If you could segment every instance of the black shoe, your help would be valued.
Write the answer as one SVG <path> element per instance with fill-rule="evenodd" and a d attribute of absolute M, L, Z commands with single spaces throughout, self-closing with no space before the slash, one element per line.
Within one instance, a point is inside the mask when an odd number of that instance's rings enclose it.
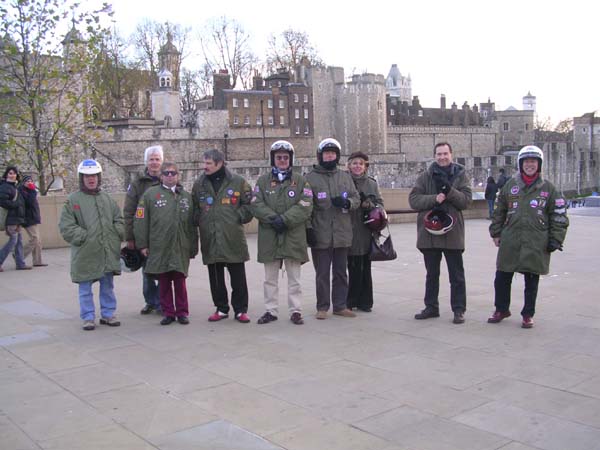
<path fill-rule="evenodd" d="M 140 310 L 140 314 L 145 315 L 152 313 L 156 308 L 153 306 L 149 304 L 147 304 Z"/>
<path fill-rule="evenodd" d="M 419 313 L 415 314 L 414 318 L 418 320 L 422 320 L 432 318 L 436 318 L 440 316 L 439 314 L 439 310 L 427 307 Z"/>
<path fill-rule="evenodd" d="M 181 316 L 177 317 L 177 320 L 180 324 L 185 325 L 189 324 L 190 322 L 188 318 L 189 317 L 184 316 Z"/>
<path fill-rule="evenodd" d="M 291 314 L 290 319 L 293 324 L 300 325 L 304 324 L 304 322 L 300 312 L 295 312 Z"/>
<path fill-rule="evenodd" d="M 262 317 L 260 317 L 257 321 L 258 324 L 266 324 L 270 322 L 278 320 L 278 317 L 274 315 L 269 312 L 265 312 Z"/>
<path fill-rule="evenodd" d="M 372 308 L 370 307 L 358 307 L 357 309 L 363 312 L 369 313 L 372 312 Z"/>
<path fill-rule="evenodd" d="M 454 314 L 453 323 L 456 324 L 462 324 L 465 322 L 464 313 L 462 312 L 455 312 Z"/>
<path fill-rule="evenodd" d="M 176 319 L 174 317 L 168 316 L 166 317 L 165 317 L 161 320 L 160 325 L 169 325 L 174 322 L 175 322 Z"/>

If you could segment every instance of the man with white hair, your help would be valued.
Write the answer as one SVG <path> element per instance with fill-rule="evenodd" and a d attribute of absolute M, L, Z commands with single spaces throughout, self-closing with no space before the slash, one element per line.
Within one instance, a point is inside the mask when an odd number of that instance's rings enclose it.
<path fill-rule="evenodd" d="M 147 189 L 154 185 L 158 185 L 161 173 L 161 168 L 164 158 L 163 149 L 161 145 L 154 145 L 145 149 L 144 158 L 145 168 L 128 187 L 123 209 L 123 213 L 125 225 L 125 238 L 129 249 L 136 249 L 133 227 L 134 217 L 139 201 Z M 154 311 L 161 312 L 160 305 L 158 282 L 156 279 L 146 274 L 143 268 L 143 293 L 145 301 L 145 306 L 141 309 L 140 313 L 144 315 L 148 314 Z"/>

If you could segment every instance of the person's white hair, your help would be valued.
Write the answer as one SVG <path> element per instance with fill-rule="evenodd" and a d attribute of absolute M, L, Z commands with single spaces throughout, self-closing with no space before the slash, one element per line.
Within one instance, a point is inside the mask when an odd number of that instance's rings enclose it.
<path fill-rule="evenodd" d="M 155 153 L 160 155 L 161 161 L 165 160 L 164 159 L 163 148 L 161 145 L 155 145 L 146 148 L 144 154 L 144 163 L 147 164 L 150 156 Z"/>

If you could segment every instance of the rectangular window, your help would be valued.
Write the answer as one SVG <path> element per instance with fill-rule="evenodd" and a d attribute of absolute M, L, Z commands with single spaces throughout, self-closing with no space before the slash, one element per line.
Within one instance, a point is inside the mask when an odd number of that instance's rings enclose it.
<path fill-rule="evenodd" d="M 457 158 L 458 165 L 459 164 L 463 166 L 465 166 L 465 164 L 466 162 L 464 157 L 461 157 Z"/>
<path fill-rule="evenodd" d="M 295 93 L 293 97 L 294 98 L 294 102 L 297 103 L 299 102 L 299 95 Z"/>
<path fill-rule="evenodd" d="M 285 125 L 285 116 L 280 116 L 280 125 Z"/>
<path fill-rule="evenodd" d="M 510 156 L 505 156 L 505 166 L 512 166 L 512 157 Z"/>
<path fill-rule="evenodd" d="M 285 104 L 283 99 L 280 99 L 279 102 L 279 109 L 283 109 L 285 108 Z"/>
<path fill-rule="evenodd" d="M 527 122 L 525 125 L 525 131 L 528 131 L 529 129 L 529 125 Z"/>
<path fill-rule="evenodd" d="M 296 108 L 295 111 L 295 119 L 299 119 L 300 117 L 300 113 L 299 109 Z"/>
<path fill-rule="evenodd" d="M 493 167 L 497 165 L 497 157 L 493 156 L 491 157 L 490 158 L 490 165 Z"/>
<path fill-rule="evenodd" d="M 308 119 L 309 117 L 309 113 L 308 109 L 304 109 L 303 112 L 304 110 L 304 119 Z"/>
<path fill-rule="evenodd" d="M 551 142 L 551 149 L 554 151 L 558 150 L 557 149 L 557 143 L 553 142 L 552 144 Z"/>
<path fill-rule="evenodd" d="M 390 116 L 395 116 L 395 111 L 396 110 L 392 109 L 390 111 Z"/>
<path fill-rule="evenodd" d="M 297 135 L 300 134 L 300 126 L 298 125 L 296 125 L 295 135 L 296 133 Z"/>
<path fill-rule="evenodd" d="M 503 125 L 503 131 L 509 131 L 509 124 L 508 122 L 504 122 Z"/>
<path fill-rule="evenodd" d="M 243 100 L 244 108 L 249 108 L 249 100 L 248 98 L 244 98 Z"/>
<path fill-rule="evenodd" d="M 239 123 L 239 118 L 236 114 L 233 119 L 233 123 L 234 125 L 238 125 Z"/>
<path fill-rule="evenodd" d="M 309 125 L 305 125 L 304 135 L 305 134 L 309 134 Z"/>
<path fill-rule="evenodd" d="M 256 119 L 256 125 L 261 126 L 262 124 L 262 118 L 261 116 L 257 116 Z"/>
<path fill-rule="evenodd" d="M 250 118 L 247 114 L 244 118 L 244 123 L 245 125 L 249 125 L 250 123 Z"/>
<path fill-rule="evenodd" d="M 268 99 L 268 108 L 271 109 L 273 108 L 273 101 L 272 99 Z"/>
<path fill-rule="evenodd" d="M 308 103 L 308 94 L 304 94 L 303 99 L 304 103 Z M 319 90 L 321 88 L 320 84 L 319 86 Z"/>
<path fill-rule="evenodd" d="M 237 98 L 233 98 L 232 101 L 232 106 L 235 108 L 239 107 L 238 106 L 238 100 Z"/>
<path fill-rule="evenodd" d="M 270 125 L 274 125 L 274 120 L 273 116 L 269 116 L 268 123 Z"/>
<path fill-rule="evenodd" d="M 474 167 L 481 167 L 481 166 L 482 160 L 481 162 L 481 157 L 474 157 Z"/>

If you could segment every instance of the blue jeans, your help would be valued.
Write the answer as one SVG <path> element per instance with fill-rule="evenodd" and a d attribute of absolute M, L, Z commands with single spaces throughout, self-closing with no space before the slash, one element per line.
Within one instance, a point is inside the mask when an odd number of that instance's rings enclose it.
<path fill-rule="evenodd" d="M 489 199 L 487 200 L 489 212 L 489 217 L 490 219 L 493 215 L 494 209 L 495 199 Z"/>
<path fill-rule="evenodd" d="M 143 288 L 143 294 L 146 304 L 151 306 L 158 310 L 162 309 L 161 308 L 159 294 L 158 280 L 152 276 L 145 273 L 145 268 L 142 268 Z"/>
<path fill-rule="evenodd" d="M 6 228 L 6 233 L 9 238 L 8 242 L 0 250 L 0 266 L 2 265 L 10 253 L 14 251 L 14 255 L 17 268 L 22 268 L 26 266 L 23 253 L 22 237 L 17 225 L 7 225 Z"/>
<path fill-rule="evenodd" d="M 101 317 L 108 319 L 113 317 L 115 313 L 117 301 L 114 292 L 113 273 L 107 271 L 103 277 L 99 279 L 100 287 L 99 295 L 100 299 Z M 95 320 L 95 309 L 93 299 L 92 285 L 94 281 L 79 282 L 79 292 L 80 314 L 81 320 Z"/>

